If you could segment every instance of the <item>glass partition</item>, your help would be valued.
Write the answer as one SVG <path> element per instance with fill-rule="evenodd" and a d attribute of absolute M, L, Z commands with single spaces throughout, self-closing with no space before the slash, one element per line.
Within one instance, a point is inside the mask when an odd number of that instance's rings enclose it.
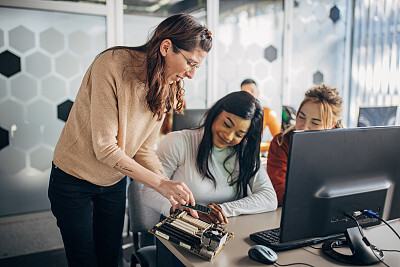
<path fill-rule="evenodd" d="M 48 180 L 54 148 L 68 115 L 80 85 L 83 76 L 89 65 L 97 54 L 106 48 L 106 20 L 104 16 L 84 15 L 65 13 L 0 7 L 0 151 L 0 216 L 50 209 L 47 194 Z"/>

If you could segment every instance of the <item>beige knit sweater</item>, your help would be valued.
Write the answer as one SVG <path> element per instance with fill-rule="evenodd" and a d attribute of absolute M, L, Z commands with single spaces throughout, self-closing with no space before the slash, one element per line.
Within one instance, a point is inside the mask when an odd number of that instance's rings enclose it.
<path fill-rule="evenodd" d="M 53 160 L 54 164 L 66 173 L 100 186 L 110 186 L 117 182 L 125 176 L 113 168 L 120 160 L 124 153 L 149 170 L 157 173 L 162 167 L 154 151 L 154 144 L 163 121 L 158 121 L 147 105 L 146 96 L 148 88 L 138 77 L 144 78 L 146 65 L 144 55 L 124 50 L 118 50 L 114 52 L 108 51 L 97 57 L 87 71 L 85 75 L 73 106 L 55 149 Z"/>

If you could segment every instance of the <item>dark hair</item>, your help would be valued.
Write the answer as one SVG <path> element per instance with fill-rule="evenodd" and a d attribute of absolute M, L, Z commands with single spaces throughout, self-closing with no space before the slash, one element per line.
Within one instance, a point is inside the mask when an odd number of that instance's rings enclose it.
<path fill-rule="evenodd" d="M 240 86 L 242 87 L 244 85 L 249 84 L 253 84 L 257 85 L 257 84 L 253 79 L 247 78 L 249 79 L 246 79 L 242 81 Z"/>
<path fill-rule="evenodd" d="M 195 49 L 199 48 L 208 53 L 212 46 L 212 41 L 211 32 L 194 17 L 188 14 L 181 13 L 171 16 L 167 18 L 158 25 L 148 40 L 144 45 L 136 47 L 113 47 L 108 50 L 125 49 L 132 50 L 146 53 L 146 69 L 147 73 L 146 82 L 149 88 L 146 98 L 147 104 L 151 111 L 161 119 L 163 114 L 175 107 L 178 112 L 182 111 L 183 99 L 183 87 L 180 82 L 174 82 L 168 85 L 164 75 L 165 60 L 160 51 L 160 46 L 163 40 L 168 39 L 177 47 L 185 50 L 191 52 Z M 173 47 L 174 53 L 178 53 L 177 48 Z M 175 98 L 177 102 L 175 106 Z"/>
<path fill-rule="evenodd" d="M 236 155 L 239 168 L 239 177 L 233 177 L 233 171 L 230 175 L 230 186 L 237 185 L 237 197 L 243 196 L 247 196 L 247 186 L 250 180 L 260 168 L 260 145 L 262 133 L 263 114 L 263 110 L 258 100 L 248 93 L 244 91 L 230 93 L 218 101 L 207 111 L 205 120 L 202 126 L 204 129 L 204 134 L 199 146 L 196 161 L 197 168 L 201 175 L 213 181 L 216 188 L 216 181 L 209 168 L 208 163 L 213 147 L 212 125 L 223 110 L 247 120 L 252 120 L 248 132 L 240 143 L 232 147 L 233 149 L 230 155 L 224 161 L 224 168 L 229 172 L 226 168 L 225 164 L 232 156 Z"/>

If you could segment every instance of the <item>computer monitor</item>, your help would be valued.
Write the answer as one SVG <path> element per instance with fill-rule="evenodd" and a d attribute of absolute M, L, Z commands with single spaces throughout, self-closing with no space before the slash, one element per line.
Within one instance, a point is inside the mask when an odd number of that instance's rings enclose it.
<path fill-rule="evenodd" d="M 184 114 L 180 114 L 174 113 L 173 116 L 173 121 L 172 130 L 174 131 L 178 131 L 184 129 L 188 129 L 192 128 L 199 127 L 203 121 L 204 116 L 207 110 L 208 109 L 184 109 Z"/>
<path fill-rule="evenodd" d="M 365 210 L 371 210 L 377 213 L 382 219 L 389 220 L 400 218 L 400 127 L 396 126 L 377 127 L 294 132 L 291 141 L 287 167 L 286 181 L 282 212 L 280 242 L 286 242 L 315 237 L 320 237 L 340 233 L 346 233 L 347 229 L 357 226 L 356 222 L 345 215 L 346 213 Z M 377 219 L 360 216 L 357 220 L 362 227 L 376 225 L 380 223 Z M 348 259 L 347 263 L 355 263 L 355 261 Z M 372 254 L 372 260 L 377 258 Z"/>
<path fill-rule="evenodd" d="M 357 123 L 357 127 L 383 126 L 390 126 L 396 124 L 397 106 L 385 106 L 381 107 L 359 107 L 359 114 Z"/>

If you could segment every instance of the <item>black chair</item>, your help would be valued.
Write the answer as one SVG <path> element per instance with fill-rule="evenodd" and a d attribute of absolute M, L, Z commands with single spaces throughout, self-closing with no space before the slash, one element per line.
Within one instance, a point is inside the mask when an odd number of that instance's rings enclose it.
<path fill-rule="evenodd" d="M 184 109 L 184 114 L 180 114 L 174 113 L 173 116 L 173 120 L 172 131 L 178 131 L 184 129 L 188 129 L 200 126 L 203 121 L 205 113 L 206 113 L 207 109 Z"/>
<path fill-rule="evenodd" d="M 281 128 L 282 132 L 284 131 L 291 126 L 295 124 L 296 118 L 296 111 L 293 107 L 284 105 L 283 107 L 282 105 L 282 121 Z"/>
<path fill-rule="evenodd" d="M 357 127 L 381 126 L 388 126 L 395 125 L 396 123 L 397 106 L 384 106 L 380 107 L 359 107 L 359 114 L 358 118 Z"/>
<path fill-rule="evenodd" d="M 150 229 L 159 222 L 160 214 L 152 209 L 144 205 L 142 198 L 142 191 L 143 185 L 135 180 L 132 179 L 128 187 L 128 204 L 129 224 L 129 228 L 133 236 L 133 241 L 134 251 L 131 256 L 131 266 L 135 266 L 139 264 L 143 267 L 150 267 L 157 266 L 155 239 L 154 235 L 148 233 L 148 229 Z"/>

